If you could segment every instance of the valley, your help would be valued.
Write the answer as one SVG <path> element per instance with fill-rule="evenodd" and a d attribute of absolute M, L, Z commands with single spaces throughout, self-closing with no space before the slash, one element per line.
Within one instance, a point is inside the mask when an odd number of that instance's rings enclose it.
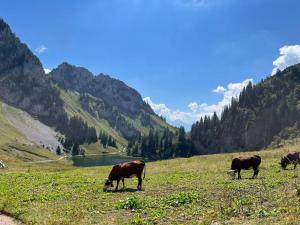
<path fill-rule="evenodd" d="M 77 64 L 61 61 L 47 70 L 40 60 L 49 48 L 33 48 L 22 42 L 5 21 L 0 18 L 0 160 L 1 164 L 0 173 L 0 224 L 77 225 L 105 224 L 109 225 L 122 224 L 130 225 L 183 224 L 219 225 L 240 224 L 267 224 L 298 225 L 300 214 L 300 168 L 283 170 L 280 165 L 281 156 L 291 151 L 300 151 L 300 64 L 295 63 L 272 71 L 272 75 L 267 75 L 255 85 L 250 78 L 242 83 L 229 83 L 227 89 L 219 85 L 213 92 L 223 95 L 224 99 L 215 104 L 191 102 L 188 106 L 190 111 L 171 110 L 164 103 L 158 104 L 145 100 L 139 92 L 124 82 L 107 74 L 95 72 L 95 59 L 99 68 L 106 63 L 93 58 L 88 64 L 91 70 Z M 257 164 L 246 164 L 243 169 L 254 167 L 256 172 L 261 158 L 258 179 L 251 179 L 253 170 L 242 170 L 242 179 L 232 179 L 227 173 L 234 174 L 242 168 L 239 159 L 236 167 L 229 166 L 236 156 L 254 156 Z M 125 189 L 116 192 L 111 188 L 107 193 L 103 186 L 114 164 L 115 175 L 110 175 L 106 185 L 110 187 L 111 181 L 131 177 L 125 180 Z M 141 180 L 140 171 L 133 165 L 144 165 L 143 161 L 117 165 L 115 164 L 140 159 L 146 162 L 145 179 Z M 174 105 L 177 97 L 185 95 L 183 81 L 171 92 Z M 172 125 L 188 117 L 191 130 L 186 130 L 184 126 L 176 127 Z M 143 184 L 142 190 L 138 192 L 136 175 Z M 172 80 L 170 74 L 181 62 L 165 74 Z M 197 91 L 202 94 L 202 84 L 198 82 Z M 285 157 L 286 162 L 297 163 Z M 164 89 L 173 85 L 166 83 Z M 207 1 L 192 1 L 197 4 Z M 135 80 L 127 78 L 128 83 Z M 283 62 L 282 54 L 278 59 Z"/>

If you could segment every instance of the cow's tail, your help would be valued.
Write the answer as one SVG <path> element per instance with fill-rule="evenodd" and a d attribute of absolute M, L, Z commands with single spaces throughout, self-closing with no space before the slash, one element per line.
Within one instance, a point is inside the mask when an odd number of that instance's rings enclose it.
<path fill-rule="evenodd" d="M 146 163 L 144 167 L 144 172 L 143 179 L 145 179 L 146 173 Z"/>
<path fill-rule="evenodd" d="M 262 158 L 258 155 L 253 155 L 256 157 L 261 159 Z"/>
<path fill-rule="evenodd" d="M 261 163 L 261 157 L 258 155 L 253 155 L 258 158 Z"/>

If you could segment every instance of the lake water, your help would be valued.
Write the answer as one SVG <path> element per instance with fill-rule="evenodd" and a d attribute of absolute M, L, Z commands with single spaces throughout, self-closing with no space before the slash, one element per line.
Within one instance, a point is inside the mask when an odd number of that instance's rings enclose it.
<path fill-rule="evenodd" d="M 130 157 L 125 155 L 117 154 L 102 154 L 104 155 L 100 155 L 82 156 L 76 156 L 71 158 L 72 161 L 74 166 L 85 167 L 97 166 L 112 165 L 129 161 L 136 159 L 140 159 L 141 158 Z"/>

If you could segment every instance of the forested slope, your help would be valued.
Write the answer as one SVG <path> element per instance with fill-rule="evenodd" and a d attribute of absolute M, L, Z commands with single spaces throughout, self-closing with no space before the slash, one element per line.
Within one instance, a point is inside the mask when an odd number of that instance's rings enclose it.
<path fill-rule="evenodd" d="M 274 136 L 279 135 L 285 129 L 293 126 L 296 133 L 299 126 L 298 123 L 300 119 L 300 64 L 286 68 L 284 71 L 278 71 L 276 75 L 269 77 L 255 85 L 250 83 L 241 93 L 238 99 L 232 99 L 231 105 L 227 106 L 219 119 L 216 114 L 210 118 L 210 117 L 203 118 L 192 126 L 191 135 L 191 139 L 194 146 L 194 151 L 199 154 L 208 153 L 212 153 L 242 150 L 249 150 L 258 149 L 266 147 L 274 140 Z"/>

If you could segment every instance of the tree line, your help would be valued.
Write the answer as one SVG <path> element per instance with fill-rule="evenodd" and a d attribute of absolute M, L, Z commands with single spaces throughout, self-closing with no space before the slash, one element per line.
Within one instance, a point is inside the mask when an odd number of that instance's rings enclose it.
<path fill-rule="evenodd" d="M 65 121 L 66 125 L 63 130 L 64 138 L 62 136 L 59 140 L 63 146 L 65 151 L 74 155 L 81 155 L 85 153 L 84 149 L 81 148 L 80 145 L 85 144 L 89 144 L 97 142 L 99 140 L 100 143 L 104 148 L 111 147 L 117 148 L 117 141 L 110 135 L 102 131 L 101 131 L 98 136 L 95 127 L 88 126 L 87 122 L 82 119 L 80 116 L 75 116 Z M 56 149 L 56 153 L 60 156 L 62 149 L 61 151 L 60 147 Z"/>
<path fill-rule="evenodd" d="M 140 135 L 136 140 L 132 140 L 128 143 L 127 150 L 128 155 L 136 156 L 140 156 L 151 160 L 162 159 L 173 157 L 186 157 L 191 155 L 191 145 L 190 141 L 186 137 L 186 133 L 184 127 L 181 127 L 174 133 L 167 128 L 160 132 L 157 130 L 150 129 L 149 134 L 144 136 Z"/>
<path fill-rule="evenodd" d="M 261 149 L 269 146 L 280 133 L 283 130 L 294 126 L 300 118 L 300 66 L 296 65 L 288 68 L 282 72 L 278 70 L 277 74 L 266 79 L 256 85 L 249 83 L 242 91 L 237 99 L 233 98 L 230 105 L 225 107 L 220 117 L 215 114 L 211 117 L 206 117 L 193 124 L 191 131 L 191 139 L 196 154 L 202 154 Z"/>
<path fill-rule="evenodd" d="M 110 147 L 108 146 L 112 147 L 117 148 L 116 139 L 115 139 L 110 135 L 109 135 L 102 131 L 102 132 L 99 133 L 99 140 L 101 145 L 105 148 Z"/>
<path fill-rule="evenodd" d="M 193 155 L 218 153 L 249 150 L 255 150 L 267 147 L 273 142 L 278 142 L 278 139 L 287 137 L 295 137 L 300 135 L 297 122 L 300 121 L 300 64 L 289 67 L 283 71 L 279 71 L 273 76 L 267 78 L 256 85 L 250 83 L 243 89 L 238 98 L 232 98 L 230 105 L 226 106 L 220 116 L 215 113 L 211 116 L 205 116 L 193 124 L 190 132 L 186 134 L 184 128 L 180 127 L 174 134 L 167 130 L 161 132 L 150 130 L 149 134 L 145 136 L 141 136 L 134 141 L 129 142 L 127 150 L 128 154 L 145 157 L 152 159 L 165 158 L 181 156 L 185 157 Z"/>
<path fill-rule="evenodd" d="M 60 139 L 60 141 L 63 146 L 67 152 L 71 152 L 74 155 L 84 154 L 84 150 L 80 149 L 80 145 L 85 143 L 90 144 L 98 141 L 97 132 L 95 128 L 96 127 L 89 127 L 86 121 L 84 121 L 81 117 L 77 116 L 74 116 L 69 119 L 67 118 L 64 122 L 64 124 L 66 124 L 63 128 L 63 133 L 65 137 Z"/>

